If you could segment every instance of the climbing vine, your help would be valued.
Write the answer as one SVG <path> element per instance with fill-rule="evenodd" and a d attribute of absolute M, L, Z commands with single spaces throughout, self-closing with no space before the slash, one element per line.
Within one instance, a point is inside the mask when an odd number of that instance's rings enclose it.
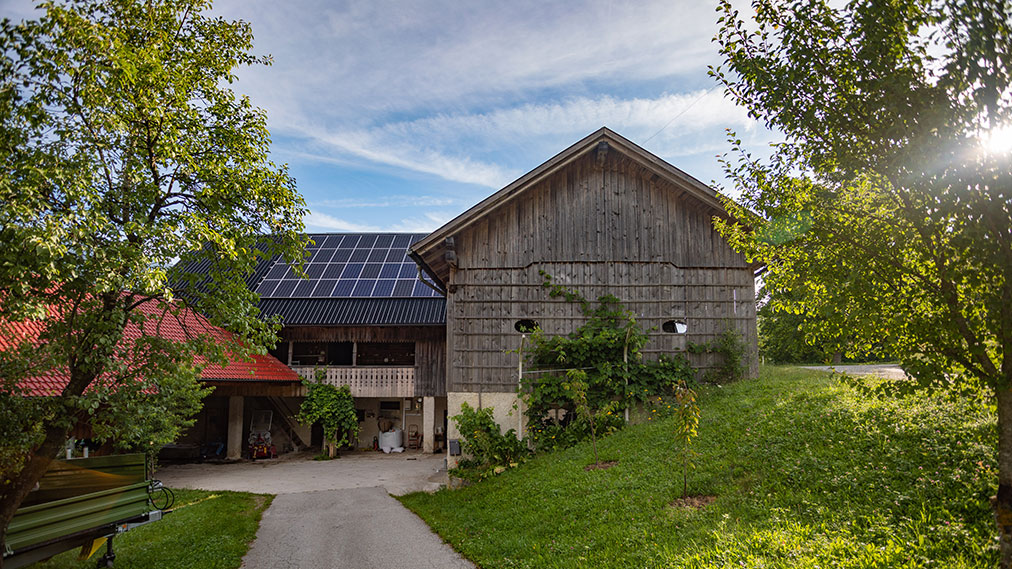
<path fill-rule="evenodd" d="M 317 381 L 303 381 L 307 387 L 307 394 L 300 408 L 298 420 L 304 424 L 320 423 L 323 429 L 324 437 L 331 450 L 329 455 L 334 456 L 338 449 L 357 440 L 359 427 L 354 402 L 349 386 L 345 385 L 338 387 L 323 382 L 318 373 Z"/>
<path fill-rule="evenodd" d="M 744 378 L 747 368 L 745 361 L 746 347 L 740 332 L 728 324 L 720 335 L 710 342 L 702 343 L 691 343 L 687 346 L 689 351 L 695 353 L 716 353 L 721 356 L 720 363 L 717 367 L 708 370 L 703 379 L 708 382 L 715 383 L 723 383 L 736 381 Z"/>
<path fill-rule="evenodd" d="M 615 296 L 607 295 L 592 303 L 577 291 L 555 283 L 550 275 L 541 270 L 548 296 L 577 304 L 587 320 L 569 335 L 549 336 L 537 327 L 523 347 L 527 366 L 520 382 L 520 394 L 527 409 L 529 437 L 534 446 L 541 450 L 568 446 L 585 438 L 620 429 L 625 424 L 620 409 L 648 401 L 652 395 L 670 392 L 674 386 L 692 380 L 694 372 L 684 355 L 678 354 L 656 361 L 643 361 L 642 350 L 649 338 L 630 311 Z"/>

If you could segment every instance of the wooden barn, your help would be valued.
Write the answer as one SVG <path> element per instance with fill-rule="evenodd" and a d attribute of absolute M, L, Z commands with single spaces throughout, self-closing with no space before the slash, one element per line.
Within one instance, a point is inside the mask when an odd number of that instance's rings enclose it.
<path fill-rule="evenodd" d="M 713 230 L 712 217 L 727 215 L 713 189 L 603 127 L 430 234 L 327 233 L 310 235 L 304 279 L 281 258 L 263 260 L 247 283 L 260 297 L 260 312 L 281 319 L 280 341 L 272 354 L 301 378 L 311 379 L 321 372 L 327 382 L 351 387 L 361 426 L 357 447 L 369 447 L 385 421 L 406 434 L 417 433 L 422 451 L 440 450 L 456 433 L 446 417 L 458 414 L 462 402 L 493 408 L 498 422 L 523 434 L 522 408 L 516 412 L 521 321 L 534 321 L 549 334 L 567 334 L 582 324 L 578 306 L 547 296 L 540 270 L 592 300 L 609 293 L 620 299 L 650 333 L 646 357 L 685 351 L 690 342 L 707 343 L 729 326 L 738 330 L 747 343 L 750 373 L 757 373 L 754 269 Z M 304 385 L 245 381 L 218 382 L 187 442 L 204 444 L 227 438 L 229 457 L 237 457 L 259 413 L 272 412 L 272 432 L 286 447 L 318 444 L 320 436 L 293 420 L 305 393 Z M 718 363 L 714 355 L 688 354 L 693 364 L 702 371 Z"/>
<path fill-rule="evenodd" d="M 576 305 L 548 297 L 539 270 L 552 275 L 557 282 L 578 290 L 590 300 L 609 293 L 619 298 L 651 333 L 646 356 L 685 351 L 689 342 L 706 343 L 728 327 L 738 329 L 747 344 L 750 375 L 757 373 L 754 268 L 713 229 L 713 216 L 727 216 L 716 191 L 605 127 L 591 134 L 412 245 L 409 253 L 446 296 L 446 388 L 448 412 L 455 415 L 463 401 L 494 407 L 497 420 L 508 428 L 523 428 L 520 413 L 510 413 L 517 401 L 519 321 L 532 320 L 549 334 L 568 334 L 580 325 L 582 317 Z M 716 364 L 714 355 L 688 354 L 693 364 L 704 370 Z M 451 424 L 448 436 L 456 436 Z"/>

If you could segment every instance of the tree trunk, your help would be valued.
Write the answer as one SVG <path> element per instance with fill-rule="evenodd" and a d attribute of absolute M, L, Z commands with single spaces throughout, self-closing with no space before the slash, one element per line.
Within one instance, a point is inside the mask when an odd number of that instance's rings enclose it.
<path fill-rule="evenodd" d="M 687 475 L 688 465 L 687 452 L 687 448 L 683 450 L 683 493 L 682 498 L 683 500 L 687 498 Z"/>
<path fill-rule="evenodd" d="M 0 496 L 0 541 L 4 540 L 8 526 L 20 505 L 49 468 L 50 464 L 64 447 L 68 434 L 67 430 L 59 427 L 49 427 L 42 444 L 38 448 L 34 449 L 21 471 L 14 477 L 3 482 L 10 482 Z M 0 557 L 0 569 L 4 565 Z"/>
<path fill-rule="evenodd" d="M 1002 569 L 1012 569 L 1012 390 L 999 388 L 997 394 L 998 428 L 998 487 L 997 496 L 993 498 L 994 512 L 999 538 L 999 544 Z"/>

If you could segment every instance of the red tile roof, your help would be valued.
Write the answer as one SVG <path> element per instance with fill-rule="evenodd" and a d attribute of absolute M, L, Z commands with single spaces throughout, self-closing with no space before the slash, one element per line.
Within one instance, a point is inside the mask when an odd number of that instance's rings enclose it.
<path fill-rule="evenodd" d="M 187 309 L 175 314 L 167 312 L 164 305 L 154 302 L 147 302 L 140 305 L 137 309 L 149 317 L 143 324 L 129 323 L 124 333 L 124 342 L 130 342 L 144 336 L 154 336 L 181 342 L 196 335 L 203 334 L 226 341 L 231 341 L 235 338 L 230 332 L 213 325 L 196 312 Z M 293 371 L 271 355 L 253 355 L 250 360 L 233 355 L 225 366 L 209 363 L 201 355 L 194 358 L 194 365 L 203 366 L 201 379 L 211 381 L 297 382 L 302 379 Z M 66 369 L 51 369 L 25 380 L 22 385 L 31 396 L 51 396 L 60 394 L 69 380 Z M 0 321 L 0 351 L 8 349 L 40 334 L 44 324 L 40 321 L 16 322 L 12 323 Z"/>

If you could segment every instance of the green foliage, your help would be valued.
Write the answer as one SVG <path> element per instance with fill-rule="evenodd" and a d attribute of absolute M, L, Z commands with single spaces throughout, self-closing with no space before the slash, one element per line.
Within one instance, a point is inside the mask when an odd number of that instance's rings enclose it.
<path fill-rule="evenodd" d="M 823 362 L 827 360 L 827 344 L 823 339 L 810 337 L 810 327 L 806 325 L 806 315 L 786 311 L 779 304 L 773 303 L 768 291 L 764 286 L 757 295 L 764 302 L 757 308 L 758 349 L 761 356 L 773 363 L 778 364 Z"/>
<path fill-rule="evenodd" d="M 3 437 L 1 454 L 24 466 L 48 459 L 62 446 L 68 430 L 79 420 L 92 424 L 98 438 L 116 441 L 121 447 L 151 449 L 174 438 L 190 421 L 203 394 L 194 361 L 212 365 L 263 351 L 276 340 L 277 323 L 260 319 L 255 297 L 244 281 L 262 259 L 279 254 L 295 261 L 304 252 L 301 219 L 306 207 L 286 169 L 268 160 L 270 139 L 265 113 L 229 89 L 235 67 L 268 62 L 248 53 L 254 41 L 248 24 L 210 16 L 208 0 L 71 0 L 60 3 L 40 3 L 38 20 L 0 23 L 0 308 L 0 331 L 9 332 L 12 323 L 30 320 L 42 323 L 42 333 L 0 353 L 0 415 L 28 419 L 24 437 Z M 236 341 L 225 342 L 194 325 L 185 339 L 123 337 L 125 327 L 144 323 L 143 306 L 158 306 L 156 319 L 185 319 L 189 307 L 236 334 Z M 71 381 L 58 397 L 33 400 L 40 408 L 26 410 L 18 398 L 22 379 L 51 373 L 68 374 Z M 0 485 L 0 527 L 31 485 L 38 470 L 5 467 Z"/>
<path fill-rule="evenodd" d="M 511 429 L 503 433 L 493 417 L 493 407 L 473 408 L 465 401 L 461 407 L 461 413 L 450 417 L 460 434 L 461 450 L 464 457 L 458 462 L 458 466 L 449 472 L 453 476 L 474 481 L 484 479 L 499 473 L 526 460 L 529 452 L 524 441 L 518 439 L 515 430 Z"/>
<path fill-rule="evenodd" d="M 745 356 L 747 348 L 743 340 L 740 332 L 731 326 L 727 326 L 715 339 L 705 343 L 690 343 L 688 347 L 689 351 L 695 353 L 716 353 L 721 356 L 720 365 L 707 371 L 703 379 L 708 382 L 715 383 L 733 382 L 742 379 L 747 371 Z"/>
<path fill-rule="evenodd" d="M 601 454 L 619 462 L 605 471 L 584 472 L 592 452 L 590 441 L 566 450 L 539 455 L 519 467 L 483 483 L 451 492 L 409 494 L 401 499 L 453 547 L 480 566 L 490 569 L 513 567 L 663 567 L 670 568 L 761 567 L 773 569 L 936 567 L 967 569 L 996 566 L 998 559 L 988 498 L 994 494 L 997 463 L 995 411 L 977 399 L 939 398 L 917 394 L 870 397 L 852 387 L 852 381 L 879 382 L 875 379 L 855 379 L 843 384 L 828 374 L 791 368 L 762 368 L 758 380 L 698 387 L 698 403 L 704 410 L 692 445 L 698 455 L 688 494 L 717 496 L 715 502 L 700 510 L 669 505 L 683 492 L 683 481 L 672 475 L 674 418 L 631 426 L 599 441 Z"/>
<path fill-rule="evenodd" d="M 140 527 L 115 537 L 116 569 L 147 569 L 153 567 L 172 567 L 182 569 L 235 569 L 239 567 L 256 534 L 263 511 L 270 506 L 273 496 L 234 492 L 173 489 L 176 499 L 172 514 L 166 516 L 160 521 Z M 78 560 L 79 548 L 31 566 L 37 569 L 93 569 L 104 548 L 89 560 Z"/>
<path fill-rule="evenodd" d="M 758 344 L 760 354 L 774 364 L 805 363 L 819 363 L 833 361 L 838 354 L 841 359 L 835 363 L 882 361 L 890 358 L 883 350 L 881 342 L 872 343 L 863 349 L 852 347 L 853 338 L 846 326 L 826 326 L 825 322 L 841 321 L 836 313 L 819 314 L 797 313 L 789 311 L 784 305 L 790 305 L 793 310 L 800 309 L 796 304 L 789 302 L 773 302 L 767 290 L 761 289 L 759 295 L 766 300 L 757 310 Z M 832 306 L 822 306 L 823 309 L 831 310 Z M 833 336 L 825 336 L 830 331 Z"/>
<path fill-rule="evenodd" d="M 614 295 L 601 296 L 595 306 L 578 292 L 554 283 L 551 276 L 541 271 L 549 296 L 578 304 L 586 320 L 579 328 L 564 336 L 548 336 L 539 328 L 532 333 L 524 348 L 528 371 L 522 379 L 520 390 L 527 410 L 529 438 L 538 450 L 564 448 L 597 432 L 618 430 L 624 423 L 619 414 L 606 412 L 648 401 L 652 395 L 669 391 L 678 382 L 692 379 L 694 372 L 684 355 L 664 356 L 658 362 L 642 361 L 642 349 L 648 339 L 631 312 Z M 573 396 L 578 392 L 570 388 L 574 371 L 579 373 L 577 378 L 583 389 L 584 405 L 590 414 L 577 412 L 579 405 Z"/>
<path fill-rule="evenodd" d="M 301 423 L 308 425 L 320 422 L 326 442 L 333 446 L 336 450 L 357 440 L 359 426 L 354 401 L 349 386 L 345 385 L 338 387 L 322 381 L 323 370 L 318 370 L 316 382 L 303 381 L 307 388 L 307 394 L 300 407 L 298 419 Z"/>

